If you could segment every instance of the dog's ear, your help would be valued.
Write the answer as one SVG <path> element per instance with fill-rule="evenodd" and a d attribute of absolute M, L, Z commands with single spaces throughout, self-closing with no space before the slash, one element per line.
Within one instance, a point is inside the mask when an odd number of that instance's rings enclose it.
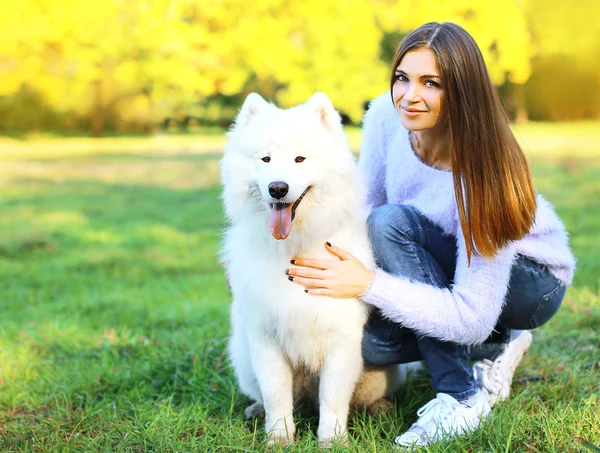
<path fill-rule="evenodd" d="M 341 117 L 334 107 L 327 95 L 321 92 L 317 92 L 306 102 L 315 112 L 319 117 L 322 124 L 331 132 L 339 131 L 341 124 Z"/>
<path fill-rule="evenodd" d="M 235 120 L 235 127 L 245 126 L 258 114 L 270 106 L 259 94 L 255 93 L 250 93 L 247 97 L 244 103 L 241 108 L 239 113 Z"/>

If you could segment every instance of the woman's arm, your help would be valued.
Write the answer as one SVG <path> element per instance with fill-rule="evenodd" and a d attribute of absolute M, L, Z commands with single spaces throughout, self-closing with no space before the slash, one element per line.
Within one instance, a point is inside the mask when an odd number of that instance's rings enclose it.
<path fill-rule="evenodd" d="M 385 316 L 421 334 L 452 342 L 464 344 L 473 344 L 482 342 L 490 335 L 500 315 L 509 282 L 511 269 L 515 254 L 512 244 L 498 251 L 494 259 L 490 260 L 474 254 L 471 259 L 471 265 L 467 265 L 466 249 L 462 233 L 458 231 L 458 252 L 455 282 L 451 288 L 439 288 L 419 282 L 412 282 L 405 278 L 393 276 L 378 269 L 367 290 L 360 296 L 364 301 L 381 309 Z"/>
<path fill-rule="evenodd" d="M 365 302 L 380 308 L 385 316 L 423 335 L 463 344 L 474 344 L 482 342 L 490 335 L 500 315 L 508 285 L 514 254 L 513 246 L 504 247 L 492 260 L 474 255 L 471 259 L 471 266 L 467 266 L 466 249 L 459 239 L 459 250 L 454 285 L 450 288 L 441 288 L 389 274 L 379 269 L 374 272 L 369 270 L 357 259 L 347 252 L 328 243 L 325 248 L 337 259 L 294 259 L 286 273 L 294 283 L 302 285 L 308 294 L 340 298 L 361 297 Z"/>

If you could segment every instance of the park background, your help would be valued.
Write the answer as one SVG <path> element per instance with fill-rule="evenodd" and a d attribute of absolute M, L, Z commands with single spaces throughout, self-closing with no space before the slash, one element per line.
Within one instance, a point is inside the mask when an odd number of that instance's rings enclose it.
<path fill-rule="evenodd" d="M 600 450 L 600 106 L 600 5 L 597 1 L 515 0 L 500 1 L 282 0 L 147 0 L 127 1 L 24 0 L 0 3 L 0 398 L 0 451 L 265 451 L 263 425 L 242 421 L 246 399 L 238 393 L 225 351 L 230 298 L 217 256 L 225 220 L 220 200 L 219 161 L 226 140 L 224 134 L 247 94 L 254 91 L 284 107 L 305 101 L 314 91 L 326 92 L 343 115 L 350 146 L 359 153 L 361 121 L 367 101 L 388 89 L 391 57 L 400 39 L 420 24 L 433 20 L 457 22 L 469 31 L 480 45 L 494 82 L 503 97 L 515 133 L 532 165 L 537 189 L 553 203 L 567 227 L 579 267 L 558 316 L 535 332 L 532 348 L 517 371 L 512 398 L 494 408 L 494 415 L 476 433 L 435 446 L 428 451 L 552 452 Z M 389 416 L 371 417 L 359 412 L 351 420 L 351 451 L 389 451 L 392 438 L 415 420 L 415 410 L 433 396 L 425 378 L 411 380 Z M 309 411 L 300 411 L 300 442 L 285 451 L 311 451 L 315 446 L 315 416 Z"/>

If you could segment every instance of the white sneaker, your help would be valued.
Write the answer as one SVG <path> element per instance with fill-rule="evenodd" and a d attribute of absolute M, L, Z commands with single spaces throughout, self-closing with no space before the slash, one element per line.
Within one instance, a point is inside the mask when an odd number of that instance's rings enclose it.
<path fill-rule="evenodd" d="M 462 403 L 445 393 L 438 393 L 436 397 L 418 410 L 419 419 L 413 424 L 409 430 L 395 439 L 394 447 L 401 448 L 419 447 L 429 445 L 443 438 L 475 430 L 482 419 L 490 413 L 491 409 L 488 399 L 484 392 L 480 391 L 468 400 L 470 407 Z"/>
<path fill-rule="evenodd" d="M 532 335 L 529 331 L 515 330 L 511 330 L 509 340 L 503 353 L 494 361 L 484 359 L 475 363 L 473 367 L 474 377 L 479 386 L 487 393 L 492 407 L 499 401 L 505 400 L 509 396 L 511 385 L 515 371 L 518 365 L 527 351 L 532 341 Z"/>

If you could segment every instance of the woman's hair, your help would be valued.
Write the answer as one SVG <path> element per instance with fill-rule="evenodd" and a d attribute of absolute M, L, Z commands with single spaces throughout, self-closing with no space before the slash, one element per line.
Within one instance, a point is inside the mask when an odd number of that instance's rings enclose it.
<path fill-rule="evenodd" d="M 391 80 L 391 88 L 395 81 L 395 70 L 408 52 L 424 48 L 431 49 L 435 55 L 443 90 L 443 108 L 447 115 L 451 146 L 451 169 L 453 176 L 455 195 L 469 263 L 474 250 L 488 258 L 493 257 L 499 249 L 509 242 L 519 240 L 528 233 L 534 221 L 536 208 L 536 198 L 531 172 L 526 159 L 509 126 L 509 122 L 497 91 L 491 81 L 482 55 L 475 41 L 464 29 L 453 23 L 427 23 L 406 36 L 399 45 L 393 61 Z"/>

